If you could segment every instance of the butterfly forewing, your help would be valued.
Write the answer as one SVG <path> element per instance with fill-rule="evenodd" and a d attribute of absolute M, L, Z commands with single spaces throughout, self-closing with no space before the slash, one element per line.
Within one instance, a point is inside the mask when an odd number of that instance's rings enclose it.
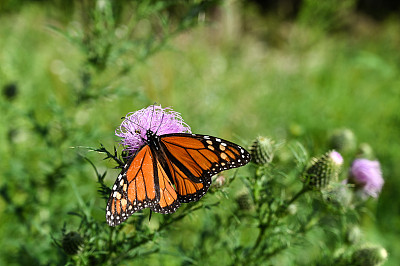
<path fill-rule="evenodd" d="M 126 220 L 130 215 L 137 211 L 147 207 L 151 207 L 158 204 L 160 200 L 160 190 L 159 188 L 157 171 L 152 153 L 150 147 L 146 145 L 136 153 L 121 172 L 113 186 L 106 210 L 106 220 L 110 226 L 115 226 Z"/>
<path fill-rule="evenodd" d="M 168 166 L 172 176 L 172 180 L 176 188 L 179 200 L 183 202 L 197 201 L 206 193 L 211 183 L 211 177 L 221 171 L 242 166 L 246 164 L 250 161 L 250 155 L 245 149 L 238 145 L 222 139 L 205 135 L 179 133 L 160 136 L 161 140 L 162 146 L 168 161 Z"/>

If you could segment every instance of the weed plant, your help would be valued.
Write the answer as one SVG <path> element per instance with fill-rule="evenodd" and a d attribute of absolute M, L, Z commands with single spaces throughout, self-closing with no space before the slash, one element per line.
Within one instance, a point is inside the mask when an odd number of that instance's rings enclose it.
<path fill-rule="evenodd" d="M 126 1 L 90 0 L 77 2 L 65 9 L 59 8 L 63 1 L 24 4 L 13 9 L 9 0 L 0 6 L 0 156 L 0 242 L 0 265 L 23 265 L 151 264 L 160 265 L 202 264 L 217 265 L 350 265 L 378 265 L 388 258 L 387 265 L 397 265 L 400 260 L 398 234 L 400 202 L 397 198 L 400 172 L 395 165 L 400 157 L 399 130 L 399 22 L 396 16 L 378 24 L 355 13 L 355 1 L 329 1 L 318 7 L 318 1 L 303 1 L 298 18 L 292 21 L 281 21 L 278 16 L 260 16 L 250 4 L 238 1 Z M 180 113 L 195 133 L 219 136 L 250 148 L 258 135 L 268 135 L 262 140 L 271 140 L 266 158 L 238 170 L 231 170 L 216 176 L 210 191 L 199 202 L 182 205 L 176 213 L 168 215 L 152 214 L 146 209 L 131 216 L 126 223 L 114 228 L 105 223 L 105 207 L 110 188 L 118 174 L 122 158 L 114 131 L 123 115 L 155 103 L 171 106 Z M 358 157 L 379 160 L 386 183 L 377 198 L 362 197 L 356 184 L 341 183 L 348 178 L 352 163 Z M 334 148 L 344 159 L 338 176 L 321 187 L 310 187 L 310 177 L 306 175 L 313 162 Z"/>

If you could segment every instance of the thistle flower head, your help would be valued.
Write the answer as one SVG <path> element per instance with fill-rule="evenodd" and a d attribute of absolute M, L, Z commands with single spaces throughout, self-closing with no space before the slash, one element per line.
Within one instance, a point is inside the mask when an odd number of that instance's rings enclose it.
<path fill-rule="evenodd" d="M 259 136 L 254 140 L 250 150 L 251 157 L 253 162 L 258 165 L 264 165 L 269 163 L 273 160 L 274 154 L 277 148 L 277 145 L 270 138 Z"/>
<path fill-rule="evenodd" d="M 336 258 L 333 265 L 342 265 L 363 266 L 367 265 L 370 266 L 379 266 L 385 263 L 388 257 L 387 251 L 382 247 L 378 245 L 368 243 L 363 245 L 356 245 L 350 248 L 346 249 L 341 248 L 337 253 Z"/>
<path fill-rule="evenodd" d="M 18 88 L 16 84 L 14 83 L 9 83 L 4 86 L 2 91 L 3 95 L 7 100 L 11 101 L 15 99 L 18 94 Z"/>
<path fill-rule="evenodd" d="M 306 186 L 312 189 L 320 189 L 327 186 L 331 181 L 336 181 L 342 164 L 343 164 L 343 159 L 341 154 L 333 150 L 317 158 L 313 158 L 310 167 L 306 171 L 304 181 Z"/>
<path fill-rule="evenodd" d="M 133 153 L 145 144 L 147 138 L 146 134 L 147 130 L 150 130 L 159 136 L 164 134 L 175 133 L 191 133 L 190 127 L 184 122 L 180 114 L 168 107 L 163 109 L 160 105 L 150 105 L 149 107 L 127 114 L 120 126 L 116 129 L 115 133 L 117 136 L 122 138 L 120 144 L 124 145 L 126 150 Z"/>
<path fill-rule="evenodd" d="M 374 151 L 372 147 L 367 143 L 361 143 L 358 148 L 356 156 L 359 158 L 371 159 L 375 158 Z"/>
<path fill-rule="evenodd" d="M 245 211 L 249 211 L 253 210 L 254 206 L 253 205 L 253 201 L 251 195 L 246 191 L 241 191 L 243 192 L 239 192 L 236 197 L 236 201 L 240 210 Z"/>
<path fill-rule="evenodd" d="M 333 133 L 330 138 L 330 142 L 331 148 L 335 149 L 341 152 L 350 152 L 355 150 L 356 146 L 356 138 L 353 132 L 349 129 L 338 129 L 333 132 Z"/>
<path fill-rule="evenodd" d="M 371 196 L 376 198 L 379 194 L 383 186 L 384 182 L 379 162 L 377 161 L 373 161 L 366 159 L 355 159 L 352 164 L 350 171 L 350 175 L 348 179 L 347 178 L 347 183 L 355 184 L 357 188 L 361 190 L 364 195 Z"/>

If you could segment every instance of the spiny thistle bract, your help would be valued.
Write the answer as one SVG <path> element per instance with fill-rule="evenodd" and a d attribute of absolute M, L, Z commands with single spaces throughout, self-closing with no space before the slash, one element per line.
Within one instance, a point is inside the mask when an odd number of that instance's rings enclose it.
<path fill-rule="evenodd" d="M 321 156 L 317 158 L 313 158 L 311 162 L 311 166 L 307 170 L 303 177 L 303 181 L 308 188 L 313 189 L 320 189 L 325 187 L 332 181 L 337 181 L 339 172 L 342 164 L 343 164 L 343 159 L 341 155 L 337 152 L 333 150 L 333 151 L 328 152 Z"/>
<path fill-rule="evenodd" d="M 81 249 L 84 241 L 81 235 L 77 232 L 76 232 L 73 231 L 66 234 L 64 234 L 62 240 L 61 245 L 64 251 L 69 255 L 74 255 L 78 253 Z"/>
<path fill-rule="evenodd" d="M 266 137 L 259 136 L 254 140 L 252 145 L 250 149 L 251 158 L 252 162 L 258 165 L 263 165 L 267 164 L 271 162 L 273 158 L 275 149 L 274 141 Z"/>

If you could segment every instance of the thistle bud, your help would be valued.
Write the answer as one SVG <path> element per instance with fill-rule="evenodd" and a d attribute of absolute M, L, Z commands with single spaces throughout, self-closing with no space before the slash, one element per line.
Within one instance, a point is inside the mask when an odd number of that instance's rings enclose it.
<path fill-rule="evenodd" d="M 250 149 L 251 158 L 252 162 L 258 165 L 264 165 L 270 163 L 273 159 L 275 148 L 274 141 L 266 137 L 259 136 L 254 140 L 252 145 Z"/>
<path fill-rule="evenodd" d="M 243 191 L 239 193 L 238 194 L 236 197 L 236 201 L 238 205 L 240 210 L 249 211 L 253 209 L 253 201 L 251 197 L 247 191 Z"/>
<path fill-rule="evenodd" d="M 226 182 L 226 180 L 224 176 L 224 175 L 221 174 L 219 175 L 215 178 L 215 183 L 214 181 L 215 186 L 219 188 L 223 187 Z"/>
<path fill-rule="evenodd" d="M 77 232 L 70 232 L 68 233 L 63 235 L 63 239 L 62 240 L 61 245 L 64 251 L 69 255 L 74 255 L 78 253 L 82 247 L 83 245 L 83 241 L 84 241 L 81 235 Z"/>
<path fill-rule="evenodd" d="M 333 265 L 342 265 L 363 266 L 377 266 L 381 265 L 386 261 L 388 256 L 387 251 L 383 247 L 375 245 L 367 244 L 368 245 L 359 246 L 348 249 L 341 248 L 337 253 Z"/>
<path fill-rule="evenodd" d="M 330 138 L 330 143 L 332 148 L 341 152 L 351 152 L 355 150 L 356 146 L 356 138 L 353 132 L 349 129 L 336 129 L 332 134 Z"/>
<path fill-rule="evenodd" d="M 311 166 L 307 169 L 303 179 L 304 184 L 311 189 L 320 189 L 325 187 L 332 181 L 337 181 L 339 172 L 342 164 L 343 164 L 343 158 L 337 151 L 331 151 L 317 158 L 312 158 Z"/>
<path fill-rule="evenodd" d="M 361 248 L 357 250 L 352 254 L 351 261 L 350 265 L 361 266 L 367 265 L 376 266 L 381 265 L 386 261 L 388 256 L 387 252 L 383 247 L 377 246 L 367 246 Z"/>
<path fill-rule="evenodd" d="M 9 83 L 4 86 L 2 91 L 3 95 L 7 100 L 11 101 L 15 99 L 18 94 L 18 88 L 16 84 L 14 83 Z"/>
<path fill-rule="evenodd" d="M 361 143 L 358 148 L 357 153 L 357 157 L 360 158 L 371 159 L 375 158 L 374 152 L 372 147 L 367 143 Z"/>

